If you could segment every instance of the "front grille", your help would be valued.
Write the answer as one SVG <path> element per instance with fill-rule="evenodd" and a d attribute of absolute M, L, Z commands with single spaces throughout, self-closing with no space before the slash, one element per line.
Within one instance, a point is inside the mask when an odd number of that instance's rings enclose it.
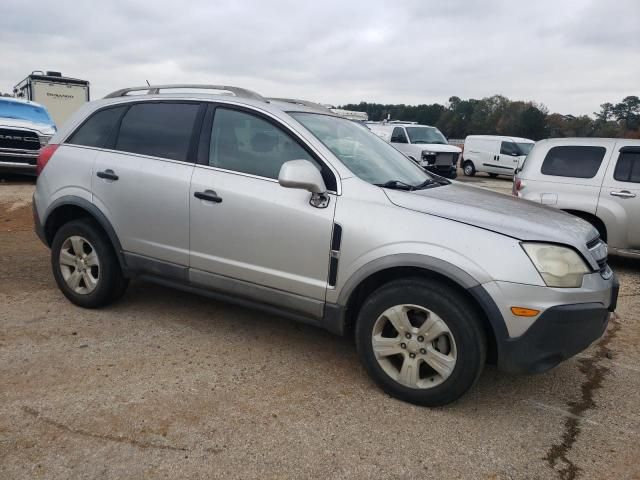
<path fill-rule="evenodd" d="M 452 153 L 438 153 L 436 156 L 436 163 L 435 161 L 436 166 L 450 166 L 453 164 L 454 160 L 454 154 Z"/>
<path fill-rule="evenodd" d="M 40 150 L 40 143 L 37 133 L 25 130 L 0 128 L 0 148 L 27 150 Z"/>
<path fill-rule="evenodd" d="M 35 166 L 37 163 L 37 155 L 31 156 L 27 156 L 5 155 L 0 155 L 0 167 L 4 162 L 14 163 L 18 163 L 22 164 Z"/>

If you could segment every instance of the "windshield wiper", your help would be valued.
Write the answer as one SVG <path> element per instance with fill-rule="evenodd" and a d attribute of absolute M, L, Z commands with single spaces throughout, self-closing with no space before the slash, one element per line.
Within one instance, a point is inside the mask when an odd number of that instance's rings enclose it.
<path fill-rule="evenodd" d="M 420 184 L 414 187 L 415 190 L 418 190 L 423 189 L 427 187 L 436 183 L 438 183 L 434 180 L 432 179 L 428 179 L 426 180 Z"/>
<path fill-rule="evenodd" d="M 390 180 L 384 183 L 379 183 L 373 184 L 382 188 L 386 188 L 411 191 L 417 187 L 398 180 Z"/>

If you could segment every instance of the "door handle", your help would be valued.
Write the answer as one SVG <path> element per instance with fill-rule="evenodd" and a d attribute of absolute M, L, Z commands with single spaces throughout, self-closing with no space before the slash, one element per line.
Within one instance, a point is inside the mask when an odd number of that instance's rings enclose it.
<path fill-rule="evenodd" d="M 624 198 L 633 198 L 637 195 L 633 193 L 626 190 L 621 190 L 623 191 L 611 191 L 610 194 L 612 196 Z"/>
<path fill-rule="evenodd" d="M 100 171 L 96 173 L 97 177 L 104 179 L 115 181 L 119 179 L 118 175 L 115 174 L 113 170 L 109 169 L 104 170 L 106 171 Z"/>
<path fill-rule="evenodd" d="M 211 190 L 206 190 L 203 192 L 196 192 L 194 193 L 194 197 L 199 199 L 216 203 L 220 203 L 222 202 L 222 198 L 217 195 L 215 191 Z"/>

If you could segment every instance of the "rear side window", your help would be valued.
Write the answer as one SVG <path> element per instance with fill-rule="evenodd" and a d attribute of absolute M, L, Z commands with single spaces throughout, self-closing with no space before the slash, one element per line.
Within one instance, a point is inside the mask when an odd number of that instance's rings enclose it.
<path fill-rule="evenodd" d="M 614 179 L 623 182 L 640 183 L 640 150 L 634 151 L 621 152 L 617 162 L 614 174 Z"/>
<path fill-rule="evenodd" d="M 193 130 L 199 108 L 199 104 L 175 103 L 142 103 L 132 105 L 123 118 L 115 146 L 116 150 L 182 161 L 187 161 L 189 148 Z"/>
<path fill-rule="evenodd" d="M 95 113 L 79 127 L 67 141 L 66 143 L 77 145 L 87 146 L 100 148 L 104 147 L 110 136 L 114 130 L 119 119 L 126 107 L 120 106 L 121 107 L 110 108 L 101 110 Z"/>
<path fill-rule="evenodd" d="M 404 130 L 402 127 L 396 127 L 393 131 L 391 138 L 391 142 L 394 143 L 408 143 L 408 140 Z"/>
<path fill-rule="evenodd" d="M 558 146 L 550 149 L 545 158 L 541 168 L 541 172 L 546 175 L 580 178 L 593 178 L 598 172 L 606 151 L 605 147 L 589 146 Z"/>

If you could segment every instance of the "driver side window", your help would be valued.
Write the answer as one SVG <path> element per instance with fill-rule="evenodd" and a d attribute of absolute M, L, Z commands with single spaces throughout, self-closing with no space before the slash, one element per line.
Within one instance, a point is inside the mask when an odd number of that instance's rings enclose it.
<path fill-rule="evenodd" d="M 408 143 L 408 140 L 405 132 L 403 128 L 401 127 L 395 127 L 392 133 L 391 140 L 392 143 Z"/>
<path fill-rule="evenodd" d="M 292 160 L 306 159 L 317 166 L 317 162 L 289 135 L 268 121 L 248 113 L 224 108 L 216 108 L 214 116 L 209 155 L 209 165 L 215 167 L 273 179 L 277 179 L 283 163 Z"/>
<path fill-rule="evenodd" d="M 500 153 L 504 155 L 511 155 L 509 156 L 517 155 L 518 153 L 516 146 L 513 142 L 507 141 L 503 141 L 501 144 L 501 148 Z"/>

